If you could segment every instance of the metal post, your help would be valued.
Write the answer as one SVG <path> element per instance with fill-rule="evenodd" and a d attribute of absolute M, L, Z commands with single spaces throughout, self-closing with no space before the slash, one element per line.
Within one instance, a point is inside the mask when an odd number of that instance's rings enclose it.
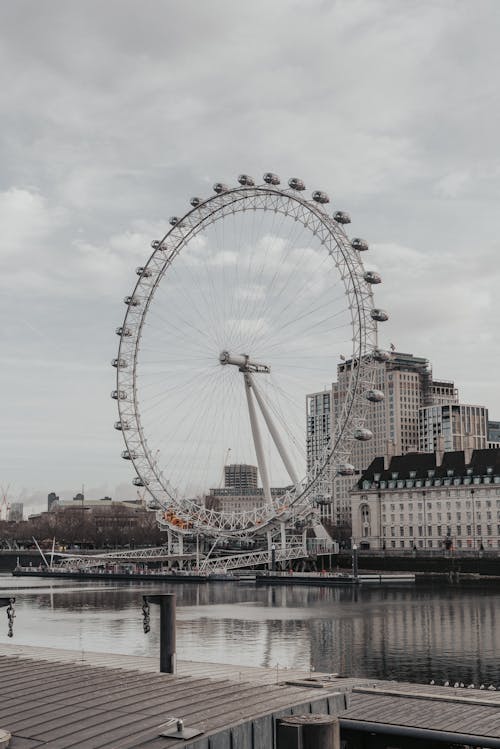
<path fill-rule="evenodd" d="M 289 716 L 278 720 L 277 727 L 277 749 L 340 749 L 340 734 L 338 718 L 329 715 L 309 714 L 298 716 Z"/>
<path fill-rule="evenodd" d="M 284 522 L 280 522 L 281 547 L 283 554 L 286 554 L 286 525 Z"/>
<path fill-rule="evenodd" d="M 276 548 L 275 544 L 272 544 L 271 549 L 271 569 L 272 573 L 276 573 Z"/>
<path fill-rule="evenodd" d="M 358 549 L 356 544 L 353 544 L 352 549 L 352 571 L 353 577 L 356 581 L 358 578 Z"/>
<path fill-rule="evenodd" d="M 176 669 L 176 628 L 175 624 L 176 598 L 175 594 L 165 594 L 161 595 L 157 595 L 143 596 L 147 603 L 160 605 L 160 672 L 174 674 Z"/>

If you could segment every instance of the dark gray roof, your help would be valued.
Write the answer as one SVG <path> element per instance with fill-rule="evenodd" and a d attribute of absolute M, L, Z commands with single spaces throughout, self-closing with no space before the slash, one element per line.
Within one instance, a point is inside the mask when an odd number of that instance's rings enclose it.
<path fill-rule="evenodd" d="M 433 470 L 436 478 L 443 478 L 448 477 L 448 471 L 452 470 L 455 477 L 463 477 L 467 475 L 467 469 L 472 469 L 472 476 L 483 476 L 487 474 L 487 469 L 492 468 L 491 476 L 500 476 L 500 448 L 487 449 L 473 450 L 470 463 L 466 463 L 465 451 L 444 452 L 441 466 L 436 466 L 436 453 L 410 453 L 392 457 L 388 468 L 384 470 L 384 457 L 375 458 L 359 479 L 357 486 L 361 489 L 364 481 L 374 482 L 374 475 L 380 475 L 378 480 L 387 481 L 392 479 L 393 473 L 398 473 L 397 479 L 410 479 L 410 472 L 416 471 L 414 478 L 419 479 L 427 479 L 429 470 Z"/>

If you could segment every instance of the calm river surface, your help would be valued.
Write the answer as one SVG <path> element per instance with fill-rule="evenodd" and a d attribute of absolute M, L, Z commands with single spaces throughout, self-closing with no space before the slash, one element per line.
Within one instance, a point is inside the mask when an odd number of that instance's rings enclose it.
<path fill-rule="evenodd" d="M 143 634 L 141 605 L 143 593 L 175 592 L 177 596 L 177 653 L 179 658 L 246 665 L 298 667 L 351 675 L 425 682 L 435 679 L 500 685 L 500 627 L 496 628 L 496 618 L 500 619 L 500 592 L 481 590 L 420 589 L 412 586 L 351 589 L 343 588 L 328 589 L 299 587 L 284 588 L 256 587 L 250 584 L 217 583 L 204 585 L 137 583 L 45 581 L 0 574 L 0 597 L 12 593 L 17 597 L 14 640 L 8 640 L 5 609 L 0 609 L 0 642 L 141 655 L 159 654 L 157 607 L 152 607 L 151 633 Z"/>

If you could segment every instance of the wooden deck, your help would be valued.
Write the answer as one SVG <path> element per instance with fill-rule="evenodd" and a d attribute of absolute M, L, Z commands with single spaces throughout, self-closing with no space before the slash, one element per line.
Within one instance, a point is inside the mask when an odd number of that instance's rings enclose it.
<path fill-rule="evenodd" d="M 418 685 L 398 684 L 389 685 L 383 682 L 370 687 L 354 687 L 351 697 L 349 709 L 340 715 L 341 729 L 383 734 L 417 737 L 423 742 L 437 741 L 483 747 L 500 747 L 500 693 L 483 690 L 461 689 Z"/>
<path fill-rule="evenodd" d="M 73 650 L 64 650 L 53 648 L 13 644 L 0 644 L 0 655 L 13 656 L 40 661 L 46 661 L 133 670 L 143 673 L 159 673 L 159 657 L 145 656 L 136 656 L 98 652 Z M 329 680 L 331 675 L 307 672 L 303 669 L 268 668 L 183 660 L 177 660 L 177 676 L 183 676 L 224 679 L 262 684 L 274 684 L 286 681 L 302 681 L 311 677 L 316 679 Z"/>
<path fill-rule="evenodd" d="M 274 722 L 277 717 L 292 714 L 314 712 L 339 715 L 342 730 L 401 735 L 411 730 L 422 740 L 445 740 L 452 736 L 460 743 L 500 748 L 500 692 L 353 678 L 342 678 L 327 674 L 312 674 L 299 670 L 282 670 L 180 661 L 176 676 L 158 673 L 158 658 L 61 650 L 12 644 L 0 645 L 0 728 L 12 732 L 11 749 L 166 749 L 183 746 L 187 749 L 272 749 L 274 745 Z M 203 734 L 188 741 L 160 736 L 172 718 L 182 718 L 186 728 L 198 728 Z"/>
<path fill-rule="evenodd" d="M 12 733 L 11 749 L 166 749 L 181 746 L 191 749 L 252 749 L 273 747 L 274 719 L 279 716 L 307 712 L 337 713 L 346 707 L 345 695 L 339 694 L 332 680 L 307 687 L 303 680 L 310 675 L 302 671 L 282 672 L 301 685 L 287 685 L 281 675 L 269 670 L 180 662 L 177 676 L 157 673 L 158 664 L 155 659 L 101 654 L 64 651 L 5 644 L 0 650 L 0 728 Z M 203 735 L 190 741 L 161 737 L 172 718 L 181 718 L 186 728 L 198 728 Z"/>

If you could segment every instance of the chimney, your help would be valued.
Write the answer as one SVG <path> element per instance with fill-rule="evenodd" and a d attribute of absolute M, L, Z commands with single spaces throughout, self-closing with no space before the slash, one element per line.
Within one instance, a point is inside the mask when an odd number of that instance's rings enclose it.
<path fill-rule="evenodd" d="M 436 452 L 436 468 L 441 466 L 445 450 L 444 437 L 440 434 L 437 438 L 436 445 L 437 443 Z"/>
<path fill-rule="evenodd" d="M 474 449 L 474 436 L 470 434 L 465 435 L 464 444 L 465 445 L 464 450 L 464 460 L 466 466 L 470 465 L 472 458 L 472 453 Z"/>
<path fill-rule="evenodd" d="M 384 457 L 384 470 L 388 470 L 390 465 L 391 460 L 394 455 L 395 449 L 395 443 L 390 440 L 386 440 L 386 447 Z"/>

